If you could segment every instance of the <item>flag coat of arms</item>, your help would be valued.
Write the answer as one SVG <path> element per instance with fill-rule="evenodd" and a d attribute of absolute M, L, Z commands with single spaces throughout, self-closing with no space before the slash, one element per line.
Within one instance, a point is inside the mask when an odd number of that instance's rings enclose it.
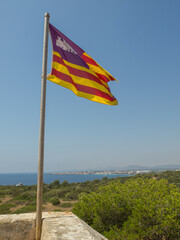
<path fill-rule="evenodd" d="M 108 82 L 116 79 L 104 69 L 94 60 L 79 47 L 57 29 L 53 25 L 49 24 L 49 28 L 52 42 L 53 49 L 52 66 L 51 74 L 46 78 L 55 83 L 71 90 L 78 96 L 97 102 L 110 105 L 117 105 L 118 103 L 115 97 L 111 93 Z"/>

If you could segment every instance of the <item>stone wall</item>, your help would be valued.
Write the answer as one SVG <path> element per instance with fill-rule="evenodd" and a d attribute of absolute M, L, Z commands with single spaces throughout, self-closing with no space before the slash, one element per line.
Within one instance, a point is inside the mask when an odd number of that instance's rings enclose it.
<path fill-rule="evenodd" d="M 75 215 L 70 212 L 51 212 L 47 213 L 43 213 L 43 217 L 42 230 L 41 240 L 81 240 L 79 239 L 86 240 L 107 240 L 106 238 L 97 232 L 84 222 Z M 35 213 L 28 213 L 26 214 L 18 214 L 4 215 L 0 215 L 0 240 L 35 240 Z"/>

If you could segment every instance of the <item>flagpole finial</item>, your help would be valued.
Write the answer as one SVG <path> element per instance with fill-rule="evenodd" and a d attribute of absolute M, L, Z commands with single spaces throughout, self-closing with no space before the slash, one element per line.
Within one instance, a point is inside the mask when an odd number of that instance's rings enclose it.
<path fill-rule="evenodd" d="M 44 16 L 49 18 L 50 16 L 48 12 L 47 12 L 44 14 L 46 15 Z"/>

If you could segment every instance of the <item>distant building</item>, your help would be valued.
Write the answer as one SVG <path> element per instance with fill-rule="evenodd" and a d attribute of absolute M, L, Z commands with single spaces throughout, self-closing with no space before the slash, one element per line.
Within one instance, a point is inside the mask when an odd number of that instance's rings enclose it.
<path fill-rule="evenodd" d="M 21 183 L 16 184 L 16 186 L 22 186 L 24 185 L 20 182 Z"/>

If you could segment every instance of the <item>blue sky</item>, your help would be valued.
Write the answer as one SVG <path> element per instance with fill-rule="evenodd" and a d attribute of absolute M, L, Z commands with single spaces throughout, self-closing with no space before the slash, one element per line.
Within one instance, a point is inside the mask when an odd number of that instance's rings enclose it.
<path fill-rule="evenodd" d="M 112 92 L 119 102 L 119 106 L 109 106 L 93 102 L 76 96 L 69 90 L 47 81 L 45 149 L 44 172 L 69 170 L 119 168 L 130 165 L 136 165 L 151 166 L 165 164 L 180 164 L 180 154 L 180 67 L 180 17 L 179 13 L 180 1 L 154 0 L 150 1 L 138 0 L 93 0 L 89 1 L 81 0 L 70 0 L 64 1 L 58 0 L 46 1 L 48 0 L 14 1 L 1 1 L 1 8 L 0 23 L 1 27 L 0 46 L 1 51 L 0 58 L 1 73 L 0 86 L 0 172 L 37 172 L 40 104 L 41 78 L 44 18 L 44 13 L 49 11 L 51 23 L 84 50 L 117 79 L 119 83 L 113 82 L 109 84 Z M 49 39 L 48 68 L 48 74 L 51 70 L 51 44 Z"/>

